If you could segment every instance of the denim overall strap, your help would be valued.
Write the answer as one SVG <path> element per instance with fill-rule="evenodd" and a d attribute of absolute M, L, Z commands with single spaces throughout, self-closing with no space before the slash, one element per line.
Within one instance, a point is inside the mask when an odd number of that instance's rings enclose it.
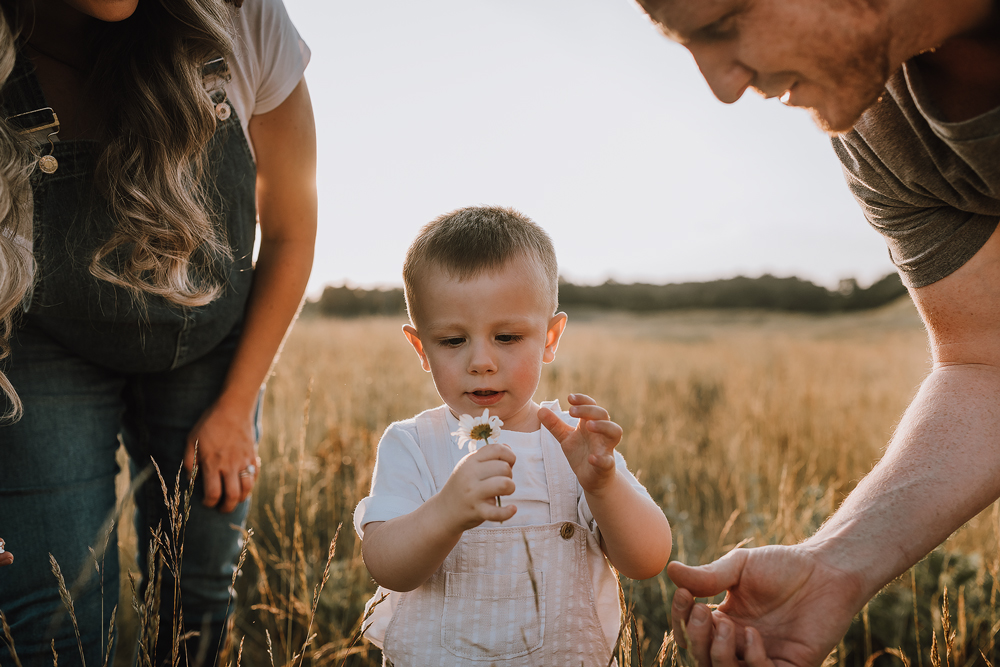
<path fill-rule="evenodd" d="M 562 664 L 606 667 L 612 654 L 597 615 L 588 559 L 594 557 L 587 539 L 590 533 L 576 521 L 576 480 L 560 448 L 557 457 L 551 439 L 543 448 L 546 470 L 551 515 L 553 523 L 518 527 L 480 527 L 465 532 L 459 542 L 429 580 L 415 590 L 401 595 L 386 632 L 383 652 L 387 663 L 397 667 L 425 666 L 444 667 L 460 664 L 521 666 Z M 431 410 L 416 417 L 421 448 L 427 437 L 451 443 L 444 410 Z"/>
<path fill-rule="evenodd" d="M 84 359 L 124 372 L 154 372 L 177 368 L 210 352 L 241 322 L 252 279 L 252 252 L 255 229 L 255 167 L 237 115 L 232 113 L 219 126 L 206 149 L 206 170 L 203 182 L 209 185 L 206 195 L 210 212 L 232 252 L 232 261 L 217 262 L 210 269 L 212 280 L 224 286 L 222 294 L 210 304 L 196 308 L 179 307 L 158 296 L 134 297 L 128 290 L 91 276 L 90 265 L 96 251 L 111 236 L 116 224 L 105 201 L 94 192 L 94 167 L 99 147 L 96 142 L 84 140 L 55 141 L 51 154 L 58 160 L 58 169 L 49 175 L 37 169 L 32 175 L 34 210 L 33 250 L 37 268 L 33 299 L 24 319 Z M 0 95 L 3 113 L 7 117 L 48 106 L 28 58 L 19 53 L 14 71 Z M 122 247 L 105 260 L 113 264 L 122 262 L 129 247 Z"/>

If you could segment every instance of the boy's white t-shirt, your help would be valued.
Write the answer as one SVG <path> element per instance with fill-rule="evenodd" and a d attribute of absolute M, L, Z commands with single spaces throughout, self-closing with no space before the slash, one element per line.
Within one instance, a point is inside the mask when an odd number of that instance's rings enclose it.
<path fill-rule="evenodd" d="M 416 418 L 390 424 L 379 443 L 370 494 L 358 504 L 354 514 L 354 523 L 357 533 L 363 538 L 365 525 L 372 522 L 384 522 L 412 512 L 436 493 L 433 477 L 417 442 Z M 512 473 L 516 489 L 514 495 L 501 497 L 503 503 L 517 505 L 517 513 L 501 525 L 505 527 L 550 524 L 548 493 L 543 459 L 540 430 L 529 433 L 502 431 L 502 443 L 509 445 L 517 458 Z M 613 641 L 617 636 L 619 628 L 619 606 L 617 590 L 606 590 L 608 578 L 604 576 L 606 564 L 602 559 L 589 559 L 588 563 L 599 618 L 606 637 Z M 366 637 L 380 647 L 401 593 L 391 591 L 386 600 L 374 607 Z M 582 490 L 579 485 L 578 522 L 587 527 L 600 539 L 599 531 Z M 615 451 L 616 469 L 625 475 L 633 487 L 649 498 L 648 493 L 629 470 L 623 457 Z M 441 453 L 452 458 L 451 468 L 470 452 L 453 444 L 440 449 Z M 447 416 L 449 432 L 458 430 L 458 420 L 448 411 Z M 561 413 L 558 402 L 544 403 L 557 414 Z M 500 527 L 499 522 L 483 522 L 482 527 Z"/>

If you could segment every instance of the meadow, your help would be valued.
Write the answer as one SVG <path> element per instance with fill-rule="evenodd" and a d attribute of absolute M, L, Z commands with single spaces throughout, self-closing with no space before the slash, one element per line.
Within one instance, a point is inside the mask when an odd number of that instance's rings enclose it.
<path fill-rule="evenodd" d="M 930 368 L 926 337 L 912 304 L 906 298 L 876 311 L 820 316 L 738 311 L 702 311 L 644 315 L 574 312 L 555 362 L 545 368 L 537 398 L 563 398 L 570 392 L 590 393 L 626 431 L 620 450 L 670 520 L 674 536 L 674 560 L 704 564 L 747 540 L 750 545 L 797 542 L 813 532 L 879 458 L 900 415 Z M 364 604 L 376 588 L 365 569 L 351 518 L 356 503 L 367 493 L 377 441 L 386 425 L 439 403 L 428 374 L 424 373 L 400 332 L 400 316 L 351 319 L 304 318 L 296 326 L 270 381 L 265 400 L 262 472 L 255 491 L 245 558 L 239 580 L 230 665 L 381 665 L 380 652 L 358 638 Z M 997 630 L 998 511 L 995 505 L 965 526 L 943 546 L 882 592 L 864 611 L 828 662 L 841 665 L 902 664 L 958 667 L 987 659 L 996 662 L 993 640 Z M 622 580 L 629 621 L 619 665 L 669 664 L 677 658 L 666 635 L 672 586 L 663 574 L 642 582 Z M 137 625 L 124 576 L 120 612 L 121 646 L 128 646 Z M 120 535 L 126 564 L 132 538 L 125 528 Z M 120 650 L 118 664 L 128 664 L 128 650 Z"/>

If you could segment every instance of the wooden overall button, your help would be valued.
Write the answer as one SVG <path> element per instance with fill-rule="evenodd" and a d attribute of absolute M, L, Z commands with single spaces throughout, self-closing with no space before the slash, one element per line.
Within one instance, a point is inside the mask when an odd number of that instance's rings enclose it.
<path fill-rule="evenodd" d="M 574 535 L 575 529 L 574 525 L 570 522 L 566 522 L 561 525 L 560 531 L 560 536 L 564 539 L 569 540 Z"/>

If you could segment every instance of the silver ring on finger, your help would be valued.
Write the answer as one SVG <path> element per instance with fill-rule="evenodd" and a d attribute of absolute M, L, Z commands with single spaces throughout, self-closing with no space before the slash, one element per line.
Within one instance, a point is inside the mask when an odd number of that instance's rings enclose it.
<path fill-rule="evenodd" d="M 238 476 L 242 478 L 245 477 L 250 477 L 252 478 L 256 476 L 257 470 L 256 466 L 254 464 L 250 464 L 245 468 L 243 470 L 239 471 Z"/>

